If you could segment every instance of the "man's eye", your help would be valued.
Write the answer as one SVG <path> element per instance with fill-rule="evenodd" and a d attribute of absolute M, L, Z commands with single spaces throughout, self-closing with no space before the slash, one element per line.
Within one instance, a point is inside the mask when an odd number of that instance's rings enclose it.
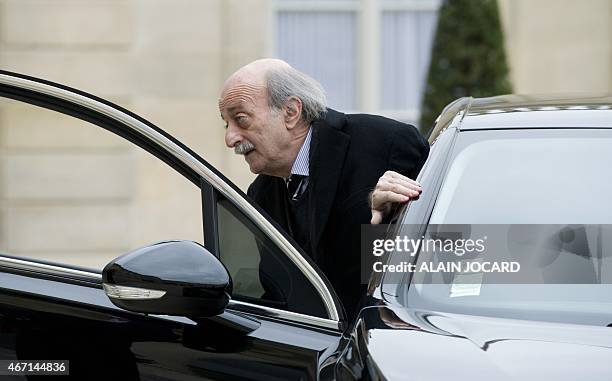
<path fill-rule="evenodd" d="M 247 120 L 247 117 L 245 116 L 236 116 L 235 119 L 238 124 L 242 126 L 246 124 Z"/>
<path fill-rule="evenodd" d="M 224 125 L 224 129 L 227 129 L 228 127 L 228 123 L 225 123 Z"/>

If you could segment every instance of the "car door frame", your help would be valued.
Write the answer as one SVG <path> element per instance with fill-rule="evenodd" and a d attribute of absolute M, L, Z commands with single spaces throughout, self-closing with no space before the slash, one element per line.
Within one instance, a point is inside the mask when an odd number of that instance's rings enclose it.
<path fill-rule="evenodd" d="M 227 309 L 293 323 L 339 332 L 345 330 L 346 324 L 342 306 L 330 283 L 316 266 L 293 245 L 290 238 L 270 221 L 262 210 L 250 201 L 244 193 L 215 168 L 183 144 L 155 125 L 117 105 L 84 92 L 62 85 L 41 79 L 6 71 L 0 71 L 0 96 L 13 99 L 63 113 L 87 121 L 116 134 L 139 146 L 165 162 L 192 182 L 201 189 L 204 233 L 204 246 L 218 257 L 218 236 L 216 214 L 216 201 L 219 195 L 229 200 L 257 226 L 300 270 L 317 291 L 325 306 L 327 319 L 230 299 Z M 29 271 L 54 272 L 64 276 L 72 275 L 77 279 L 96 282 L 101 281 L 101 275 L 84 269 L 11 257 L 0 256 L 0 265 Z"/>

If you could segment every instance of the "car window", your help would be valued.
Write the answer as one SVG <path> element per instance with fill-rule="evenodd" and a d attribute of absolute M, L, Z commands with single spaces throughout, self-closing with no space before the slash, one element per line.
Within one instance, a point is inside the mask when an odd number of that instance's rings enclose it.
<path fill-rule="evenodd" d="M 556 130 L 541 131 L 527 130 L 508 131 L 472 131 L 462 132 L 457 141 L 453 158 L 438 196 L 430 224 L 550 224 L 569 223 L 598 224 L 611 222 L 612 216 L 612 203 L 608 202 L 612 189 L 612 183 L 605 174 L 608 170 L 607 163 L 612 162 L 612 132 L 603 130 L 596 131 Z"/>
<path fill-rule="evenodd" d="M 612 183 L 607 175 L 609 164 L 612 160 L 612 130 L 577 130 L 552 130 L 462 131 L 457 139 L 452 157 L 430 219 L 425 239 L 436 236 L 436 226 L 469 226 L 463 238 L 479 238 L 501 234 L 504 244 L 482 256 L 481 261 L 521 260 L 525 267 L 521 269 L 529 281 L 521 282 L 519 277 L 512 283 L 500 283 L 490 274 L 480 271 L 427 273 L 415 275 L 405 295 L 405 302 L 412 307 L 468 314 L 599 325 L 609 325 L 612 302 L 609 285 L 612 280 L 612 203 L 609 196 L 612 191 Z M 462 258 L 450 255 L 441 249 L 434 253 L 461 263 Z M 433 254 L 418 256 L 417 269 Z"/>
<path fill-rule="evenodd" d="M 319 317 L 327 317 L 325 307 L 321 298 L 312 284 L 295 264 L 262 232 L 231 203 L 225 199 L 219 199 L 218 204 L 218 222 L 220 258 L 228 270 L 233 282 L 233 290 L 232 299 Z"/>
<path fill-rule="evenodd" d="M 200 189 L 165 163 L 139 147 L 100 127 L 67 115 L 14 100 L 1 98 L 0 103 L 0 253 L 100 269 L 110 260 L 135 248 L 163 240 L 184 239 L 203 242 Z"/>

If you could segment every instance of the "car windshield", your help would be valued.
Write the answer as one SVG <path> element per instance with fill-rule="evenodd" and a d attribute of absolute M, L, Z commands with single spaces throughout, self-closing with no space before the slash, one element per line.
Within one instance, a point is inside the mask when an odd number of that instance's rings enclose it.
<path fill-rule="evenodd" d="M 612 163 L 612 130 L 580 129 L 505 130 L 463 131 L 459 133 L 429 223 L 428 233 L 436 224 L 469 224 L 471 230 L 466 235 L 472 238 L 497 230 L 507 238 L 500 250 L 507 257 L 522 257 L 523 269 L 532 273 L 523 281 L 497 282 L 491 274 L 472 272 L 466 279 L 466 273 L 413 275 L 403 294 L 405 305 L 421 309 L 477 315 L 600 325 L 612 324 L 612 200 L 612 179 L 609 174 Z M 518 245 L 514 245 L 509 236 L 519 231 Z M 499 254 L 487 251 L 480 260 L 486 260 Z M 416 267 L 427 258 L 419 253 Z M 569 231 L 570 241 L 564 239 Z"/>

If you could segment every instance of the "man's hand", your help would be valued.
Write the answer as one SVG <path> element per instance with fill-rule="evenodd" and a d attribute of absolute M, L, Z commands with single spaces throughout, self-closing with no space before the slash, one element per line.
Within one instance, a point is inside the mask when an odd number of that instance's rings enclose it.
<path fill-rule="evenodd" d="M 374 190 L 370 195 L 370 205 L 372 213 L 371 224 L 379 224 L 391 209 L 394 203 L 404 203 L 411 199 L 417 198 L 422 191 L 420 184 L 413 180 L 394 171 L 387 171 L 379 180 Z"/>

